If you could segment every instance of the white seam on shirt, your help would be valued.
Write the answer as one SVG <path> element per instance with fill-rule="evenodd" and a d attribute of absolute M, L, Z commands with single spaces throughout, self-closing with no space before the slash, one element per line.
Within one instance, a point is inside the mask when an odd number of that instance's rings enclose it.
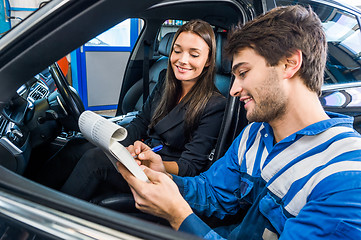
<path fill-rule="evenodd" d="M 248 150 L 246 153 L 246 160 L 247 174 L 251 176 L 252 176 L 252 174 L 256 157 L 257 157 L 257 153 L 259 146 L 261 138 L 261 133 L 259 130 L 254 141 L 252 145 Z"/>
<path fill-rule="evenodd" d="M 296 163 L 290 167 L 273 181 L 268 187 L 270 191 L 278 196 L 278 197 L 283 198 L 287 193 L 294 182 L 304 177 L 310 173 L 316 168 L 326 164 L 328 162 L 343 153 L 361 149 L 360 148 L 361 144 L 361 138 L 357 137 L 348 137 L 334 142 L 323 151 L 303 159 Z"/>
<path fill-rule="evenodd" d="M 241 166 L 243 160 L 243 156 L 246 150 L 246 143 L 249 136 L 249 132 L 252 124 L 251 124 L 247 126 L 244 131 L 239 145 L 238 152 L 238 157 L 239 165 Z"/>
<path fill-rule="evenodd" d="M 361 171 L 361 162 L 353 161 L 341 161 L 343 162 L 338 162 L 330 165 L 311 177 L 307 183 L 304 186 L 284 208 L 292 215 L 297 216 L 301 209 L 306 205 L 307 199 L 309 195 L 317 184 L 327 177 L 331 175 L 339 172 L 350 171 Z"/>
<path fill-rule="evenodd" d="M 278 172 L 285 166 L 290 162 L 300 155 L 321 144 L 327 141 L 333 137 L 341 133 L 348 132 L 352 132 L 354 129 L 347 127 L 333 127 L 317 135 L 308 136 L 304 136 L 285 149 L 276 156 L 266 165 L 262 171 L 261 175 L 263 179 L 267 182 Z"/>

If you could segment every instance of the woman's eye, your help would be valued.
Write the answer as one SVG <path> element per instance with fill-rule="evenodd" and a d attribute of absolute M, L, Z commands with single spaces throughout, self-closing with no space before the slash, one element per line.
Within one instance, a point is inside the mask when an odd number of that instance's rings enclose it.
<path fill-rule="evenodd" d="M 191 56 L 195 58 L 199 57 L 199 55 L 191 54 Z"/>
<path fill-rule="evenodd" d="M 178 50 L 174 50 L 174 53 L 179 54 L 181 52 Z"/>

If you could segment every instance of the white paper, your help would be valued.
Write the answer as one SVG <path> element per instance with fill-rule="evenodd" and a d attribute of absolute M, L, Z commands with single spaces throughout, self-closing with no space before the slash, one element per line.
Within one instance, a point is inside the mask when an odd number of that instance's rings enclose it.
<path fill-rule="evenodd" d="M 125 139 L 127 135 L 126 129 L 110 121 L 91 111 L 85 111 L 80 115 L 78 123 L 80 130 L 86 139 L 103 150 L 117 170 L 116 162 L 118 161 L 122 163 L 134 176 L 144 181 L 149 181 L 146 175 L 138 165 L 132 156 L 124 146 L 118 142 Z"/>

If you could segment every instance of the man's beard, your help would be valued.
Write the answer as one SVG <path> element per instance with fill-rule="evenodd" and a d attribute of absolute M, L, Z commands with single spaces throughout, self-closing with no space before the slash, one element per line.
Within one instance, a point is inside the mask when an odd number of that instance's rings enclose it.
<path fill-rule="evenodd" d="M 285 114 L 287 106 L 287 99 L 283 91 L 280 86 L 277 72 L 273 68 L 269 72 L 269 76 L 261 87 L 254 89 L 258 94 L 257 104 L 255 101 L 254 104 L 254 109 L 247 112 L 247 118 L 249 122 L 268 122 L 268 123 L 280 118 Z"/>

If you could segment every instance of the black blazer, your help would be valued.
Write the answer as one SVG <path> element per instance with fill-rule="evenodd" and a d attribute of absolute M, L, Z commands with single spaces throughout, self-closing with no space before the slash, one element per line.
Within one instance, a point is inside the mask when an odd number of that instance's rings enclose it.
<path fill-rule="evenodd" d="M 178 176 L 194 176 L 205 170 L 209 163 L 208 157 L 211 151 L 215 147 L 216 141 L 218 136 L 225 107 L 226 99 L 221 95 L 215 93 L 210 99 L 205 108 L 198 125 L 191 134 L 191 140 L 187 139 L 184 133 L 184 116 L 188 105 L 182 106 L 178 105 L 162 119 L 151 129 L 148 128 L 154 112 L 160 100 L 163 90 L 162 85 L 163 81 L 159 81 L 152 93 L 147 100 L 142 109 L 134 119 L 130 123 L 127 127 L 128 135 L 126 139 L 122 141 L 123 145 L 127 146 L 134 143 L 137 140 L 142 140 L 151 147 L 163 144 L 164 146 L 162 150 L 158 152 L 162 157 L 163 161 L 173 161 L 177 162 L 179 169 Z"/>

